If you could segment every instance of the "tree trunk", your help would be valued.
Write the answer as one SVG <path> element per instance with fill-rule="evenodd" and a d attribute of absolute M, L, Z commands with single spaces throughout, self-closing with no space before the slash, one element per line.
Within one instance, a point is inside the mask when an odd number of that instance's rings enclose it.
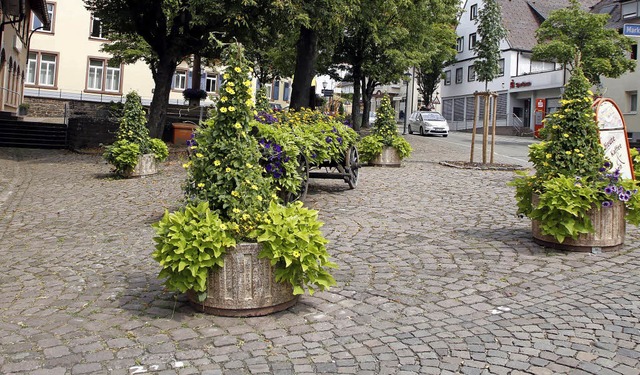
<path fill-rule="evenodd" d="M 371 110 L 371 99 L 373 95 L 376 85 L 371 79 L 367 80 L 365 76 L 362 79 L 362 90 L 363 112 L 362 127 L 370 127 L 369 120 L 369 113 Z"/>
<path fill-rule="evenodd" d="M 192 84 L 192 90 L 201 90 L 201 56 L 195 53 L 193 61 Z M 196 99 L 189 99 L 189 106 L 199 106 L 200 102 L 200 98 Z"/>
<path fill-rule="evenodd" d="M 318 52 L 317 48 L 318 38 L 316 31 L 302 26 L 300 32 L 300 36 L 296 48 L 296 64 L 292 88 L 290 107 L 294 110 L 299 110 L 304 107 L 309 107 L 311 102 L 310 93 L 310 89 L 313 78 L 315 74 L 315 68 Z"/>
<path fill-rule="evenodd" d="M 156 138 L 162 138 L 165 128 L 166 116 L 173 75 L 177 66 L 177 62 L 167 59 L 161 59 L 158 64 L 153 76 L 155 86 L 150 109 L 148 125 L 151 137 Z"/>
<path fill-rule="evenodd" d="M 359 131 L 361 127 L 362 117 L 360 111 L 361 85 L 360 79 L 361 71 L 359 66 L 353 66 L 353 77 L 354 89 L 352 101 L 352 114 L 351 118 L 354 130 Z"/>

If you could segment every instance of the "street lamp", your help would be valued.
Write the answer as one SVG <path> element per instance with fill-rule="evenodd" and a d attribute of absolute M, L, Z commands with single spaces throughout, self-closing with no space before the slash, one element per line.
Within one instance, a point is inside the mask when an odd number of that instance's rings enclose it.
<path fill-rule="evenodd" d="M 409 114 L 408 113 L 408 98 L 409 100 L 408 92 L 409 82 L 412 76 L 412 75 L 408 72 L 404 74 L 403 79 L 404 82 L 406 87 L 405 94 L 405 109 L 403 128 L 403 133 L 401 134 L 405 135 L 407 131 L 407 119 Z"/>

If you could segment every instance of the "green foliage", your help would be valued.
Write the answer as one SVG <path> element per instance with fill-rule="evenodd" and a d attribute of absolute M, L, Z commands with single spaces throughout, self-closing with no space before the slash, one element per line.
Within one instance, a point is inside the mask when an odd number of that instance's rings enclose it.
<path fill-rule="evenodd" d="M 618 33 L 618 29 L 605 27 L 610 14 L 596 14 L 582 9 L 580 3 L 576 0 L 571 0 L 571 6 L 567 8 L 553 11 L 536 32 L 538 43 L 533 49 L 533 54 L 532 58 L 541 61 L 553 61 L 563 64 L 567 64 L 574 69 L 580 67 L 591 84 L 595 85 L 600 82 L 600 76 L 615 78 L 635 68 L 636 62 L 626 57 L 633 43 L 632 39 Z"/>
<path fill-rule="evenodd" d="M 224 223 L 216 213 L 211 211 L 207 202 L 202 202 L 197 205 L 188 204 L 184 209 L 171 213 L 167 211 L 159 222 L 152 224 L 157 233 L 154 239 L 156 243 L 155 250 L 152 254 L 153 259 L 159 262 L 162 268 L 158 278 L 166 278 L 165 285 L 171 289 L 185 292 L 192 290 L 198 294 L 202 301 L 206 295 L 206 282 L 209 269 L 217 267 L 223 267 L 223 258 L 228 248 L 236 246 L 234 235 L 237 225 L 233 223 Z"/>
<path fill-rule="evenodd" d="M 594 230 L 587 213 L 592 209 L 607 209 L 617 200 L 622 201 L 627 209 L 626 220 L 635 225 L 640 224 L 640 199 L 638 195 L 638 183 L 634 180 L 622 180 L 618 171 L 609 171 L 611 164 L 605 159 L 603 147 L 600 145 L 597 125 L 592 108 L 592 94 L 589 90 L 589 83 L 578 66 L 574 71 L 566 89 L 564 98 L 560 101 L 561 109 L 546 118 L 544 129 L 540 132 L 545 141 L 530 146 L 529 157 L 535 168 L 535 175 L 528 175 L 522 172 L 509 184 L 515 187 L 515 196 L 518 206 L 518 212 L 540 222 L 540 227 L 543 234 L 554 236 L 561 243 L 566 238 L 574 238 L 583 233 L 590 233 Z M 539 196 L 539 201 L 533 201 L 533 196 Z M 631 151 L 635 158 L 638 154 Z"/>
<path fill-rule="evenodd" d="M 154 158 L 158 161 L 164 161 L 168 158 L 169 152 L 168 147 L 165 142 L 159 139 L 155 138 L 151 138 L 149 145 L 150 151 L 154 154 Z"/>
<path fill-rule="evenodd" d="M 266 86 L 263 85 L 262 84 L 258 90 L 256 97 L 256 109 L 258 112 L 263 111 L 267 112 L 271 110 L 268 99 L 267 94 Z"/>
<path fill-rule="evenodd" d="M 598 207 L 601 200 L 601 192 L 590 184 L 583 184 L 574 177 L 560 175 L 542 183 L 542 192 L 539 197 L 539 201 L 530 214 L 531 218 L 539 221 L 542 233 L 553 236 L 561 243 L 568 237 L 575 239 L 580 234 L 593 232 L 593 227 L 586 211 L 594 207 Z"/>
<path fill-rule="evenodd" d="M 391 106 L 389 96 L 384 96 L 381 101 L 381 104 L 377 111 L 376 120 L 371 134 L 362 138 L 358 144 L 358 148 L 361 160 L 366 161 L 372 160 L 382 152 L 384 146 L 391 146 L 398 150 L 400 158 L 403 159 L 409 156 L 412 150 L 410 144 L 398 134 L 394 111 Z"/>
<path fill-rule="evenodd" d="M 496 0 L 485 0 L 483 8 L 479 11 L 477 20 L 478 28 L 477 27 L 478 41 L 473 49 L 477 55 L 477 59 L 473 65 L 479 82 L 485 82 L 485 86 L 499 74 L 499 61 L 501 57 L 500 48 L 500 42 L 507 37 L 507 32 L 502 23 L 502 17 L 500 7 Z"/>
<path fill-rule="evenodd" d="M 224 82 L 220 91 L 220 99 L 213 115 L 196 134 L 195 139 L 197 146 L 192 147 L 193 151 L 187 164 L 188 177 L 185 191 L 188 201 L 208 201 L 211 208 L 225 221 L 236 222 L 239 226 L 239 238 L 254 238 L 253 232 L 256 228 L 268 206 L 269 201 L 272 197 L 271 183 L 263 176 L 263 169 L 260 165 L 260 153 L 257 140 L 250 135 L 253 116 L 253 103 L 251 96 L 250 68 L 242 53 L 241 46 L 232 45 L 228 48 L 225 65 L 229 67 L 223 76 Z"/>
<path fill-rule="evenodd" d="M 267 213 L 268 219 L 259 226 L 260 234 L 256 240 L 264 245 L 259 257 L 270 259 L 271 265 L 277 265 L 276 281 L 281 282 L 285 281 L 291 283 L 294 288 L 294 295 L 303 294 L 305 285 L 312 296 L 316 289 L 322 291 L 337 283 L 327 270 L 327 268 L 337 268 L 335 264 L 329 260 L 329 256 L 326 250 L 327 241 L 320 230 L 322 224 L 317 217 L 317 211 L 303 207 L 302 202 L 294 202 L 284 207 L 272 202 Z"/>
<path fill-rule="evenodd" d="M 114 166 L 116 174 L 121 175 L 125 175 L 134 169 L 138 162 L 138 159 L 141 154 L 139 145 L 123 139 L 115 142 L 111 145 L 106 147 L 106 150 L 103 155 L 104 159 L 110 164 Z"/>
<path fill-rule="evenodd" d="M 168 156 L 168 148 L 164 142 L 160 139 L 150 138 L 148 129 L 146 127 L 146 114 L 141 102 L 141 98 L 135 91 L 131 91 L 126 97 L 126 101 L 122 110 L 122 116 L 119 121 L 119 126 L 117 136 L 117 141 L 112 145 L 107 147 L 103 156 L 106 161 L 114 166 L 117 174 L 123 175 L 128 173 L 135 168 L 138 162 L 138 157 L 143 154 L 152 153 L 157 161 L 164 161 Z"/>

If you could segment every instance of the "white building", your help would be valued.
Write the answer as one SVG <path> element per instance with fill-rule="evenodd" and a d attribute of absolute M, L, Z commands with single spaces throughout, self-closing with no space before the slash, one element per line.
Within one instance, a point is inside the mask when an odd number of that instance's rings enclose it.
<path fill-rule="evenodd" d="M 518 130 L 533 129 L 541 125 L 542 114 L 554 111 L 559 105 L 562 87 L 568 79 L 568 72 L 559 64 L 535 61 L 531 59 L 532 48 L 536 43 L 535 32 L 548 15 L 550 11 L 569 6 L 569 0 L 497 0 L 502 12 L 503 25 L 507 31 L 507 38 L 501 42 L 500 76 L 488 84 L 488 90 L 498 92 L 497 109 L 497 126 L 512 126 Z M 477 81 L 473 66 L 475 55 L 472 49 L 478 39 L 476 21 L 485 1 L 479 0 L 466 0 L 463 5 L 464 10 L 457 28 L 457 62 L 443 69 L 446 77 L 441 83 L 440 90 L 442 97 L 442 113 L 449 122 L 452 130 L 457 130 L 471 128 L 473 124 L 474 108 L 474 92 L 485 91 L 485 83 Z M 580 2 L 587 8 L 595 4 L 598 0 L 584 0 Z"/>

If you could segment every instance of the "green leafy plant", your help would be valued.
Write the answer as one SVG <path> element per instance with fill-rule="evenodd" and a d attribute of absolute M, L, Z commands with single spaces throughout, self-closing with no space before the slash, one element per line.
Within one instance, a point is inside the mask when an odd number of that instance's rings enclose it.
<path fill-rule="evenodd" d="M 616 200 L 624 203 L 627 211 L 626 218 L 630 223 L 640 223 L 640 199 L 637 195 L 638 185 L 635 180 L 621 180 L 619 171 L 612 171 L 610 163 L 605 159 L 603 147 L 600 145 L 597 126 L 592 108 L 593 94 L 589 89 L 590 85 L 578 65 L 574 70 L 571 78 L 567 85 L 560 109 L 545 119 L 545 128 L 540 132 L 544 140 L 538 144 L 530 146 L 529 158 L 535 167 L 535 174 L 531 175 L 522 172 L 509 184 L 515 187 L 515 195 L 518 207 L 518 213 L 539 221 L 542 234 L 553 236 L 560 244 L 567 238 L 576 239 L 580 234 L 593 232 L 594 228 L 588 216 L 588 210 L 611 207 Z"/>
<path fill-rule="evenodd" d="M 216 213 L 210 210 L 208 202 L 202 202 L 197 205 L 189 204 L 183 209 L 172 213 L 166 211 L 162 219 L 152 226 L 157 230 L 154 239 L 156 243 L 155 250 L 152 254 L 153 259 L 159 262 L 162 267 L 159 277 L 166 278 L 165 285 L 171 289 L 185 293 L 190 290 L 198 294 L 199 301 L 206 299 L 206 282 L 209 269 L 223 266 L 223 258 L 228 248 L 236 246 L 236 240 L 234 234 L 237 225 L 231 223 L 225 224 Z"/>
<path fill-rule="evenodd" d="M 165 160 L 168 156 L 168 149 L 165 143 L 159 139 L 154 139 L 150 138 L 148 129 L 146 127 L 146 116 L 145 111 L 142 105 L 140 96 L 134 91 L 127 94 L 119 125 L 116 142 L 111 146 L 107 146 L 103 156 L 107 162 L 113 165 L 116 173 L 122 175 L 131 172 L 138 165 L 139 156 L 148 153 L 153 153 L 156 160 L 161 161 Z"/>
<path fill-rule="evenodd" d="M 259 226 L 260 235 L 256 238 L 264 246 L 259 256 L 269 259 L 272 265 L 278 266 L 275 275 L 278 282 L 286 281 L 292 284 L 296 295 L 304 293 L 303 285 L 307 286 L 310 294 L 314 293 L 316 288 L 321 291 L 337 283 L 326 269 L 337 267 L 329 258 L 326 248 L 327 241 L 320 230 L 322 223 L 318 221 L 317 211 L 303 207 L 302 202 L 294 202 L 286 206 L 280 205 L 272 202 L 267 213 L 267 220 Z"/>
<path fill-rule="evenodd" d="M 293 133 L 256 124 L 249 68 L 240 46 L 233 44 L 225 51 L 225 64 L 228 68 L 223 77 L 220 99 L 211 118 L 202 125 L 195 136 L 188 162 L 183 165 L 187 171 L 187 180 L 184 186 L 187 208 L 174 214 L 167 214 L 156 226 L 156 251 L 153 257 L 163 266 L 159 276 L 166 279 L 167 287 L 180 291 L 193 290 L 201 301 L 206 298 L 205 273 L 217 267 L 223 267 L 223 256 L 238 241 L 260 241 L 267 250 L 260 253 L 276 266 L 276 281 L 292 283 L 296 294 L 302 293 L 306 285 L 311 293 L 317 288 L 322 290 L 335 282 L 325 269 L 335 266 L 328 259 L 325 246 L 326 241 L 319 230 L 321 225 L 315 212 L 302 207 L 302 203 L 291 206 L 281 206 L 277 193 L 276 176 L 268 170 L 265 160 L 275 164 L 275 159 L 282 160 L 282 173 L 292 174 L 297 165 L 295 160 L 300 151 Z M 282 188 L 293 189 L 294 177 L 283 184 Z M 293 251 L 305 255 L 302 259 L 292 260 Z M 267 143 L 274 154 L 264 154 Z"/>
<path fill-rule="evenodd" d="M 374 124 L 372 134 L 366 136 L 361 139 L 358 145 L 361 160 L 366 161 L 371 161 L 380 154 L 385 146 L 389 146 L 396 149 L 401 159 L 408 157 L 412 151 L 410 144 L 402 137 L 398 133 L 393 109 L 391 105 L 389 97 L 386 96 L 381 99 L 381 104 L 376 113 L 376 120 Z"/>

